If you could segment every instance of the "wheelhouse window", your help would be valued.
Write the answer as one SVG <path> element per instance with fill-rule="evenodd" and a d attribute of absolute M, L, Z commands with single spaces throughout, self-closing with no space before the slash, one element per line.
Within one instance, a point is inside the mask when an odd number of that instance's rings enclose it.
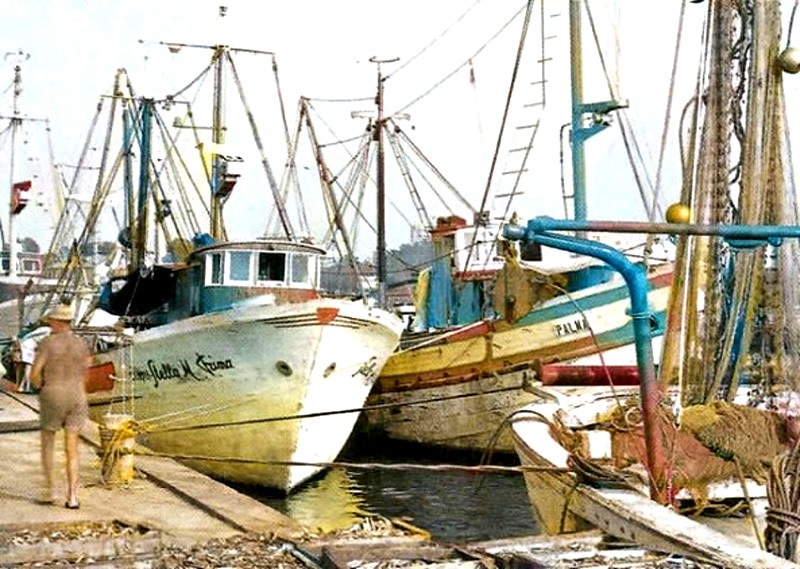
<path fill-rule="evenodd" d="M 230 281 L 251 283 L 251 251 L 231 251 L 229 254 L 229 277 Z"/>
<path fill-rule="evenodd" d="M 311 284 L 311 271 L 310 269 L 313 258 L 307 255 L 295 254 L 292 257 L 292 270 L 291 281 L 295 284 Z"/>
<path fill-rule="evenodd" d="M 22 268 L 24 272 L 31 273 L 37 273 L 41 272 L 41 267 L 39 261 L 34 259 L 26 259 L 22 261 Z"/>
<path fill-rule="evenodd" d="M 210 284 L 222 284 L 223 280 L 223 254 L 219 253 L 214 253 L 210 255 L 210 262 L 208 266 L 208 270 L 207 279 Z"/>
<path fill-rule="evenodd" d="M 258 281 L 277 281 L 284 282 L 286 274 L 286 264 L 287 256 L 285 253 L 265 252 L 260 252 L 258 258 Z"/>

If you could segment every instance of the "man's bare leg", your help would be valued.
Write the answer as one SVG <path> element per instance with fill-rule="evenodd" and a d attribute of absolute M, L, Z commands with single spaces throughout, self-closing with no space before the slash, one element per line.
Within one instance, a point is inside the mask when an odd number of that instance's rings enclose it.
<path fill-rule="evenodd" d="M 54 502 L 53 469 L 55 432 L 41 429 L 40 434 L 41 446 L 40 444 L 41 460 L 45 482 L 45 487 L 41 499 L 44 502 Z"/>
<path fill-rule="evenodd" d="M 67 469 L 67 479 L 68 483 L 67 500 L 67 505 L 71 507 L 76 507 L 79 503 L 77 493 L 79 481 L 79 469 L 78 450 L 79 432 L 76 430 L 65 429 L 65 449 Z"/>

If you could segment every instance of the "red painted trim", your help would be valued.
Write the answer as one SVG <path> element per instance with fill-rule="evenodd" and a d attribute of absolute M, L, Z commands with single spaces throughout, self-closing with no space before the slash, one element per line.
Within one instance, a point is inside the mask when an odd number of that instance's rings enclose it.
<path fill-rule="evenodd" d="M 611 384 L 622 386 L 628 386 L 639 385 L 639 378 L 637 366 L 633 365 L 613 365 L 609 366 L 595 365 L 586 365 L 582 366 L 574 365 L 551 364 L 538 366 L 537 377 L 543 385 L 578 386 L 602 386 Z"/>
<path fill-rule="evenodd" d="M 84 385 L 87 393 L 92 393 L 100 391 L 109 391 L 113 388 L 115 367 L 113 362 L 106 362 L 90 366 L 87 373 Z"/>
<path fill-rule="evenodd" d="M 318 307 L 316 311 L 316 316 L 319 323 L 323 325 L 329 324 L 335 320 L 339 312 L 339 309 L 334 307 Z"/>
<path fill-rule="evenodd" d="M 487 334 L 493 332 L 494 328 L 492 322 L 484 321 L 470 326 L 470 327 L 462 331 L 454 333 L 445 338 L 445 343 L 452 343 Z"/>

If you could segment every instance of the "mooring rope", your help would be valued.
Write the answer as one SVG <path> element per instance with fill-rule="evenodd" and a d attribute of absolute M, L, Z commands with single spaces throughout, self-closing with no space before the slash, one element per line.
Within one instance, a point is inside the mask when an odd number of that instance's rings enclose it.
<path fill-rule="evenodd" d="M 158 433 L 196 430 L 257 424 L 280 421 L 296 420 L 342 414 L 358 413 L 365 411 L 396 408 L 414 405 L 420 405 L 486 395 L 489 394 L 520 390 L 522 386 L 514 386 L 510 387 L 500 388 L 492 390 L 487 390 L 477 393 L 451 395 L 412 401 L 403 403 L 384 403 L 331 411 L 324 411 L 301 414 L 265 417 L 235 421 L 229 421 L 213 423 L 208 423 L 186 426 L 160 428 L 154 427 L 149 431 Z"/>
<path fill-rule="evenodd" d="M 767 490 L 768 506 L 766 514 L 767 526 L 764 533 L 764 539 L 767 551 L 796 563 L 800 560 L 798 553 L 798 535 L 800 535 L 800 478 L 798 470 L 800 463 L 800 444 L 795 444 L 791 452 L 777 457 L 773 462 L 768 481 Z"/>
<path fill-rule="evenodd" d="M 465 465 L 441 463 L 437 464 L 403 463 L 388 463 L 368 462 L 360 463 L 343 461 L 321 462 L 286 461 L 236 457 L 220 457 L 156 452 L 142 447 L 126 452 L 130 454 L 191 461 L 224 462 L 273 466 L 305 466 L 325 468 L 343 468 L 363 470 L 409 471 L 413 470 L 443 472 L 482 473 L 504 474 L 511 473 L 540 472 L 570 472 L 569 468 L 550 466 L 521 465 L 517 466 L 489 465 Z"/>

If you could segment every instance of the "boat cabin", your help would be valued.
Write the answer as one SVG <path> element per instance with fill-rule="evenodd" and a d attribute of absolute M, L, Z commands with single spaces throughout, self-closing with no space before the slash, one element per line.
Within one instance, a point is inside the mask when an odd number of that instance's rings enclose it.
<path fill-rule="evenodd" d="M 504 260 L 497 250 L 498 227 L 494 225 L 468 225 L 464 219 L 456 215 L 437 218 L 437 224 L 431 231 L 431 238 L 434 249 L 434 256 L 438 259 L 450 259 L 453 278 L 468 280 L 472 279 L 491 278 L 503 267 Z"/>
<path fill-rule="evenodd" d="M 326 252 L 315 245 L 279 240 L 259 240 L 214 244 L 194 251 L 190 257 L 190 264 L 199 264 L 199 304 L 198 309 L 200 313 L 228 308 L 236 303 L 252 297 L 272 296 L 259 300 L 277 303 L 299 302 L 318 297 L 321 264 L 320 259 Z"/>
<path fill-rule="evenodd" d="M 41 275 L 43 268 L 43 257 L 42 253 L 23 252 L 17 253 L 17 271 L 20 276 L 32 276 Z M 9 253 L 5 252 L 0 254 L 0 274 L 6 275 L 10 273 L 10 258 Z"/>
<path fill-rule="evenodd" d="M 320 257 L 325 254 L 324 250 L 314 245 L 280 240 L 256 240 L 236 242 L 212 243 L 194 250 L 184 262 L 166 265 L 155 265 L 146 270 L 135 270 L 126 276 L 112 278 L 104 285 L 98 305 L 112 314 L 127 317 L 131 324 L 148 327 L 206 313 L 227 309 L 243 303 L 277 304 L 301 302 L 319 297 Z"/>

